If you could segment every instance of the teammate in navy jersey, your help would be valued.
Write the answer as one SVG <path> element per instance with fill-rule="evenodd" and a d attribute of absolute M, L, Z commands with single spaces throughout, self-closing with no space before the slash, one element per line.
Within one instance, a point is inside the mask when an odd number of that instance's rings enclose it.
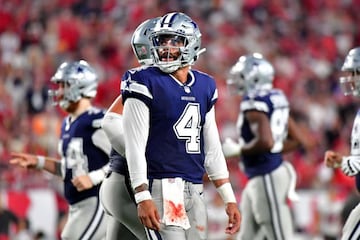
<path fill-rule="evenodd" d="M 207 219 L 206 208 L 203 197 L 203 177 L 207 172 L 209 179 L 213 182 L 225 203 L 228 216 L 228 225 L 225 231 L 229 234 L 235 234 L 239 229 L 241 216 L 237 206 L 235 197 L 229 179 L 229 174 L 224 156 L 222 152 L 215 118 L 214 105 L 217 99 L 217 91 L 215 81 L 211 76 L 189 67 L 197 60 L 201 51 L 201 35 L 197 24 L 189 17 L 182 13 L 175 12 L 164 15 L 157 23 L 150 36 L 154 66 L 129 70 L 124 74 L 121 88 L 124 105 L 123 116 L 125 149 L 130 178 L 140 220 L 147 227 L 149 239 L 169 239 L 173 240 L 194 239 L 207 239 Z"/>
<path fill-rule="evenodd" d="M 110 158 L 110 171 L 103 183 L 100 190 L 101 201 L 106 213 L 112 217 L 116 221 L 108 225 L 107 232 L 107 239 L 124 239 L 128 240 L 135 239 L 146 239 L 146 232 L 137 215 L 136 205 L 134 199 L 133 193 L 131 189 L 127 165 L 126 160 L 123 156 L 125 155 L 125 151 L 122 121 L 122 113 L 123 107 L 121 94 L 113 103 L 105 114 L 102 124 L 104 129 L 114 148 L 111 153 Z M 158 18 L 154 18 L 146 20 L 137 27 L 133 34 L 131 41 L 131 45 L 138 62 L 142 65 L 151 65 L 153 61 L 150 52 L 150 43 L 148 38 L 152 29 L 155 25 Z"/>
<path fill-rule="evenodd" d="M 282 91 L 273 87 L 274 67 L 258 53 L 242 56 L 231 69 L 227 83 L 232 90 L 243 96 L 240 108 L 238 123 L 238 128 L 240 132 L 239 142 L 232 142 L 227 139 L 223 144 L 223 150 L 226 157 L 241 156 L 241 163 L 246 174 L 249 179 L 243 191 L 240 206 L 242 214 L 242 221 L 239 238 L 243 240 L 265 239 L 270 240 L 284 240 L 293 239 L 294 228 L 290 208 L 287 202 L 288 196 L 292 199 L 296 198 L 295 187 L 295 172 L 291 164 L 283 159 L 282 153 L 292 150 L 306 143 L 305 135 L 301 134 L 296 126 L 295 122 L 290 116 L 289 102 Z"/>
<path fill-rule="evenodd" d="M 359 146 L 360 136 L 359 132 L 360 120 L 360 111 L 359 109 L 354 120 L 351 136 L 351 144 L 350 155 L 346 156 L 338 152 L 330 150 L 325 152 L 324 159 L 325 164 L 329 167 L 336 168 L 340 168 L 346 175 L 355 177 L 356 185 L 357 190 L 360 192 L 360 150 Z M 360 47 L 357 47 L 350 50 L 346 57 L 341 69 L 341 76 L 339 80 L 344 95 L 351 95 L 356 97 L 360 97 L 360 81 L 359 77 L 360 73 Z M 360 239 L 360 202 L 351 212 L 347 219 L 343 228 L 341 240 L 351 240 Z"/>
<path fill-rule="evenodd" d="M 109 156 L 111 145 L 104 132 L 101 127 L 101 121 L 106 111 L 93 107 L 90 100 L 96 95 L 98 83 L 98 77 L 94 69 L 84 60 L 72 62 L 64 62 L 57 70 L 51 81 L 58 85 L 58 89 L 49 91 L 49 95 L 53 98 L 55 104 L 59 104 L 59 106 L 69 114 L 64 119 L 61 128 L 61 132 L 59 144 L 59 153 L 61 157 L 61 161 L 50 157 L 40 156 L 23 153 L 14 153 L 9 163 L 28 168 L 33 168 L 42 169 L 59 176 L 63 177 L 65 197 L 70 206 L 68 220 L 61 234 L 61 239 L 71 240 L 78 239 L 104 239 L 106 231 L 106 218 L 99 200 L 99 189 L 102 181 L 108 168 Z"/>

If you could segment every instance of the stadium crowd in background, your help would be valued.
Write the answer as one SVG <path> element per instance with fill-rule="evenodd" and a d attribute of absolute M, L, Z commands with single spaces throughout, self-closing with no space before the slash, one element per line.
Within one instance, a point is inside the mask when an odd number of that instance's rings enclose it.
<path fill-rule="evenodd" d="M 346 196 L 353 187 L 353 181 L 337 170 L 323 169 L 323 155 L 326 149 L 333 149 L 340 152 L 348 152 L 350 133 L 357 103 L 343 96 L 339 88 L 337 73 L 348 50 L 360 44 L 359 23 L 360 1 L 341 1 L 311 0 L 290 2 L 286 0 L 274 1 L 249 0 L 213 1 L 202 0 L 198 1 L 106 0 L 101 1 L 69 0 L 64 1 L 0 0 L 0 190 L 22 190 L 33 187 L 48 187 L 59 190 L 61 182 L 57 180 L 43 181 L 47 177 L 40 173 L 30 174 L 22 170 L 10 168 L 8 162 L 11 151 L 30 152 L 41 155 L 56 156 L 57 138 L 63 113 L 50 107 L 44 95 L 51 86 L 50 77 L 60 63 L 69 58 L 85 58 L 101 75 L 101 81 L 94 104 L 108 108 L 118 93 L 120 78 L 126 70 L 138 64 L 130 45 L 130 39 L 137 25 L 146 19 L 162 15 L 166 12 L 181 11 L 190 15 L 202 28 L 202 44 L 207 50 L 197 62 L 196 68 L 215 76 L 219 93 L 216 115 L 221 138 L 234 137 L 239 101 L 228 94 L 225 79 L 230 68 L 240 55 L 255 51 L 263 54 L 274 66 L 276 73 L 273 86 L 283 89 L 289 100 L 293 115 L 298 122 L 310 127 L 311 135 L 318 144 L 312 152 L 300 150 L 285 156 L 293 164 L 298 174 L 297 188 L 307 190 L 318 189 L 322 191 L 331 184 L 339 196 Z M 244 175 L 235 162 L 229 161 L 230 178 L 239 197 L 246 181 Z M 298 226 L 298 230 L 315 234 L 317 230 L 312 224 Z"/>

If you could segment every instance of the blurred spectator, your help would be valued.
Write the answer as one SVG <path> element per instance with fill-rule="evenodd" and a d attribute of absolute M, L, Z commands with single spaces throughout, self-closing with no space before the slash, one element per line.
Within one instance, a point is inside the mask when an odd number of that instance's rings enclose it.
<path fill-rule="evenodd" d="M 25 218 L 20 218 L 18 223 L 18 227 L 17 232 L 13 238 L 13 240 L 32 240 L 34 239 L 34 235 L 31 231 L 30 228 L 30 224 L 29 219 Z"/>
<path fill-rule="evenodd" d="M 46 86 L 39 78 L 35 78 L 34 81 L 33 85 L 30 86 L 27 90 L 25 99 L 27 104 L 27 110 L 30 116 L 32 116 L 35 114 L 41 113 L 45 111 L 48 104 L 48 90 Z"/>
<path fill-rule="evenodd" d="M 318 189 L 318 197 L 314 201 L 314 214 L 315 212 L 314 221 L 314 227 L 313 231 L 322 236 L 324 240 L 337 240 L 341 234 L 343 223 L 342 223 L 340 214 L 343 208 L 345 198 L 347 193 L 341 185 L 337 185 L 335 181 L 334 182 L 335 177 L 332 169 L 327 168 L 326 166 L 322 166 L 319 171 L 320 178 L 323 183 L 321 189 Z"/>
<path fill-rule="evenodd" d="M 15 232 L 15 228 L 18 223 L 19 223 L 19 219 L 13 212 L 8 209 L 6 209 L 2 202 L 0 197 L 0 239 L 3 240 L 10 240 L 12 236 Z"/>

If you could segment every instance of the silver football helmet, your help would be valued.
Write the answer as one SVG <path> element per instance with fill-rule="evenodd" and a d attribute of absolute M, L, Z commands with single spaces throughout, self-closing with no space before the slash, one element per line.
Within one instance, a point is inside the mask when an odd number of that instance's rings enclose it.
<path fill-rule="evenodd" d="M 149 38 L 152 31 L 160 17 L 155 18 L 149 19 L 141 23 L 136 29 L 132 36 L 131 41 L 132 48 L 135 55 L 138 61 L 141 65 L 152 65 L 153 61 L 152 56 L 150 50 L 150 40 Z"/>
<path fill-rule="evenodd" d="M 230 70 L 229 75 L 227 79 L 227 83 L 231 92 L 236 94 L 243 95 L 253 91 L 262 90 L 267 90 L 273 87 L 274 72 L 274 68 L 268 61 L 264 59 L 262 55 L 258 53 L 252 53 L 254 54 L 241 56 L 236 63 Z"/>
<path fill-rule="evenodd" d="M 161 17 L 156 24 L 150 36 L 151 44 L 151 52 L 153 55 L 155 65 L 159 67 L 164 72 L 171 73 L 182 67 L 193 64 L 197 59 L 199 55 L 203 50 L 201 50 L 201 33 L 196 23 L 188 16 L 183 13 L 177 12 L 169 13 Z M 171 53 L 174 49 L 178 50 L 178 55 L 174 55 Z M 163 43 L 171 43 L 170 45 Z"/>
<path fill-rule="evenodd" d="M 50 81 L 56 84 L 61 84 L 61 88 L 54 90 L 49 90 L 49 97 L 52 99 L 53 105 L 59 104 L 60 108 L 67 109 L 71 102 L 78 102 L 82 97 L 88 98 L 92 98 L 96 96 L 98 83 L 98 77 L 94 69 L 84 60 L 79 61 L 71 62 L 65 62 L 61 64 L 54 75 Z"/>
<path fill-rule="evenodd" d="M 355 48 L 351 49 L 346 57 L 341 69 L 341 75 L 343 75 L 339 78 L 340 86 L 345 96 L 346 95 L 360 96 L 360 47 Z"/>

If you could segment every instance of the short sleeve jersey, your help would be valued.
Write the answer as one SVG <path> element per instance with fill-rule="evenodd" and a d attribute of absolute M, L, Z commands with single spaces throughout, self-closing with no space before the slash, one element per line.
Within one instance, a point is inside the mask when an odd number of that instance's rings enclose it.
<path fill-rule="evenodd" d="M 283 147 L 283 142 L 286 138 L 288 133 L 289 105 L 287 98 L 281 90 L 277 89 L 273 89 L 266 91 L 258 91 L 244 96 L 240 106 L 240 118 L 243 118 L 239 121 L 241 124 L 240 128 L 241 136 L 247 144 L 248 143 L 255 138 L 250 126 L 251 124 L 244 116 L 247 111 L 256 111 L 263 112 L 268 117 L 270 124 L 272 135 L 275 142 L 273 148 L 269 152 L 246 156 L 247 155 L 242 155 L 242 161 L 244 165 L 246 175 L 251 178 L 252 177 L 266 174 L 279 166 L 282 161 L 282 156 L 281 152 Z"/>

